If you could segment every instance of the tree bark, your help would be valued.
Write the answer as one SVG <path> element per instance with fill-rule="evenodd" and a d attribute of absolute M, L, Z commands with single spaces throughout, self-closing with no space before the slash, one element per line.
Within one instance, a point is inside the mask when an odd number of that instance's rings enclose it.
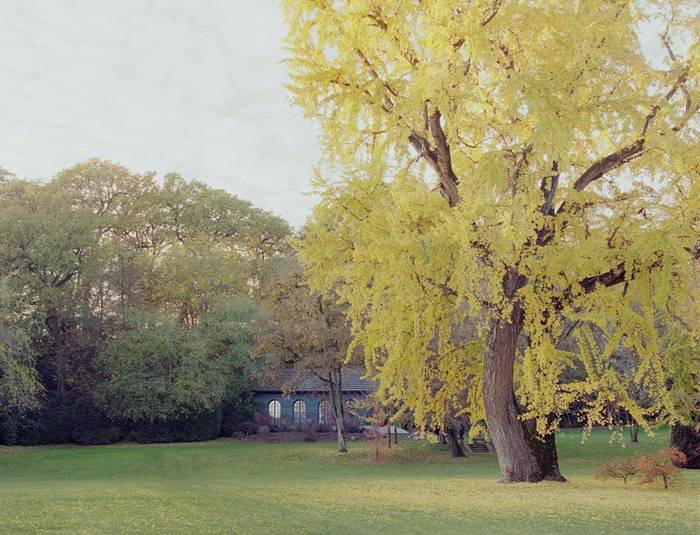
<path fill-rule="evenodd" d="M 342 453 L 347 452 L 347 447 L 344 435 L 345 429 L 345 414 L 342 391 L 342 380 L 340 370 L 334 370 L 329 375 L 330 379 L 329 386 L 329 392 L 334 413 L 336 426 L 338 451 Z"/>
<path fill-rule="evenodd" d="M 444 433 L 447 442 L 450 448 L 450 453 L 453 458 L 465 457 L 465 453 L 459 441 L 459 437 L 457 432 L 454 426 L 446 426 Z"/>
<path fill-rule="evenodd" d="M 53 366 L 56 384 L 56 393 L 59 399 L 63 399 L 66 391 L 66 378 L 67 358 L 62 326 L 58 310 L 52 309 L 44 320 L 53 344 L 54 353 Z"/>
<path fill-rule="evenodd" d="M 638 437 L 639 425 L 636 420 L 633 419 L 635 418 L 630 417 L 629 430 L 630 438 L 631 442 L 636 443 L 638 442 Z"/>
<path fill-rule="evenodd" d="M 492 320 L 486 346 L 484 362 L 484 397 L 488 430 L 497 455 L 502 476 L 500 482 L 536 482 L 542 480 L 543 474 L 526 436 L 514 401 L 513 388 L 513 376 L 518 337 L 522 329 L 523 323 L 522 309 L 518 303 L 514 303 L 509 322 L 499 318 Z"/>
<path fill-rule="evenodd" d="M 544 438 L 537 435 L 535 429 L 535 424 L 532 420 L 528 422 L 523 422 L 523 427 L 526 438 L 535 457 L 541 474 L 541 480 L 545 480 L 561 482 L 567 481 L 560 472 L 556 447 L 555 434 L 553 433 L 547 434 Z"/>
<path fill-rule="evenodd" d="M 687 460 L 687 464 L 683 466 L 684 468 L 695 469 L 700 469 L 700 423 L 696 417 L 694 421 L 692 421 L 690 425 L 676 424 L 671 427 L 670 446 L 681 450 L 686 456 Z"/>

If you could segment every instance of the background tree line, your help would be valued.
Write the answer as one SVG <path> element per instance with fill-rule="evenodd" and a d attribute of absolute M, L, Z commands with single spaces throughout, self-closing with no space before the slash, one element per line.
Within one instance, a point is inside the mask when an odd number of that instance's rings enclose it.
<path fill-rule="evenodd" d="M 154 173 L 138 174 L 109 161 L 91 160 L 61 171 L 47 184 L 19 179 L 4 171 L 0 176 L 0 441 L 10 444 L 55 443 L 59 442 L 104 443 L 120 439 L 126 434 L 139 441 L 159 441 L 214 437 L 221 432 L 222 412 L 225 432 L 253 414 L 250 386 L 252 336 L 250 325 L 257 316 L 261 289 L 279 258 L 287 252 L 291 229 L 285 221 L 228 193 L 170 173 L 158 181 Z"/>

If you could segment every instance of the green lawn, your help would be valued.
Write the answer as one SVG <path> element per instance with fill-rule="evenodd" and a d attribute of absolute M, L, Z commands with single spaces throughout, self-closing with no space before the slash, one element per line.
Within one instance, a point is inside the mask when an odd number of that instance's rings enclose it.
<path fill-rule="evenodd" d="M 204 443 L 167 445 L 119 445 L 100 447 L 69 447 L 0 448 L 0 532 L 5 533 L 68 533 L 72 534 L 125 533 L 375 534 L 442 533 L 656 533 L 697 533 L 700 522 L 700 472 L 685 470 L 683 487 L 665 492 L 661 486 L 595 480 L 591 473 L 600 462 L 612 456 L 631 455 L 638 448 L 609 443 L 609 433 L 599 430 L 582 446 L 580 432 L 563 432 L 558 439 L 562 469 L 569 483 L 497 485 L 498 467 L 494 454 L 473 454 L 465 459 L 453 460 L 438 446 L 408 441 L 387 455 L 387 461 L 379 465 L 369 462 L 365 443 L 350 443 L 351 451 L 345 455 L 334 454 L 333 443 L 265 444 L 225 440 Z M 651 437 L 641 434 L 639 450 L 654 450 L 667 444 L 666 432 Z"/>

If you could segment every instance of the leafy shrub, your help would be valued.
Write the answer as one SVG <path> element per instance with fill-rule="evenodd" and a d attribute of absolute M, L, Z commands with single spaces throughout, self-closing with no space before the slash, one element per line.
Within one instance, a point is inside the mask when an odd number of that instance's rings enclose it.
<path fill-rule="evenodd" d="M 108 444 L 111 442 L 110 435 L 115 436 L 119 434 L 114 432 L 114 427 L 103 412 L 99 409 L 94 399 L 91 395 L 79 395 L 74 398 L 68 407 L 70 414 L 65 416 L 64 420 L 69 424 L 71 441 L 83 445 L 93 445 Z"/>
<path fill-rule="evenodd" d="M 684 466 L 687 461 L 685 454 L 676 448 L 668 448 L 659 450 L 655 455 L 637 455 L 636 459 L 638 468 L 643 475 L 642 483 L 648 483 L 653 482 L 655 478 L 660 478 L 663 482 L 665 490 L 668 486 L 680 478 L 680 472 L 677 466 Z"/>
<path fill-rule="evenodd" d="M 609 477 L 622 479 L 626 485 L 628 479 L 639 472 L 639 468 L 636 459 L 632 458 L 618 458 L 620 459 L 615 459 L 601 466 L 596 473 L 596 479 L 605 479 Z"/>
<path fill-rule="evenodd" d="M 221 409 L 222 413 L 221 436 L 232 436 L 241 432 L 251 434 L 250 425 L 249 425 L 255 414 L 254 405 L 254 394 L 250 391 L 236 392 L 229 395 L 222 405 Z"/>
<path fill-rule="evenodd" d="M 136 442 L 144 443 L 184 442 L 210 440 L 216 438 L 220 435 L 221 425 L 221 410 L 216 410 L 211 412 L 205 412 L 164 421 L 143 422 L 133 423 L 131 429 L 130 438 Z"/>
<path fill-rule="evenodd" d="M 260 412 L 255 413 L 253 418 L 255 423 L 259 426 L 271 426 L 272 422 L 272 418 L 266 413 Z"/>
<path fill-rule="evenodd" d="M 249 420 L 244 422 L 243 422 L 235 429 L 234 433 L 243 433 L 245 436 L 257 433 L 257 430 L 259 426 L 255 421 Z"/>
<path fill-rule="evenodd" d="M 312 424 L 307 422 L 304 426 L 303 436 L 303 440 L 307 442 L 312 442 L 318 439 L 316 432 Z"/>
<path fill-rule="evenodd" d="M 0 438 L 3 443 L 10 445 L 25 445 L 58 444 L 72 442 L 85 445 L 106 444 L 119 440 L 121 433 L 117 426 L 101 411 L 92 395 L 76 391 L 68 393 L 62 400 L 52 395 L 45 397 L 37 408 L 18 415 L 11 415 L 0 421 Z"/>

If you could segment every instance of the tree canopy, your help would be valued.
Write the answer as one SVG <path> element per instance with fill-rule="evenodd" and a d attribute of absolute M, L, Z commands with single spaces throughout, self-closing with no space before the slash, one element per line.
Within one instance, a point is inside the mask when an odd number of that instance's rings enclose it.
<path fill-rule="evenodd" d="M 613 1 L 552 2 L 451 1 L 419 2 L 387 1 L 320 2 L 291 0 L 284 3 L 288 24 L 290 87 L 295 103 L 322 126 L 323 160 L 318 183 L 320 198 L 301 251 L 314 289 L 334 288 L 348 305 L 356 342 L 364 346 L 368 368 L 375 370 L 386 393 L 402 383 L 427 386 L 424 371 L 429 355 L 465 355 L 446 367 L 461 375 L 469 346 L 455 334 L 468 318 L 479 323 L 476 338 L 483 343 L 483 392 L 486 417 L 505 480 L 538 480 L 548 476 L 533 441 L 517 420 L 533 422 L 540 437 L 552 437 L 562 412 L 575 400 L 583 405 L 590 424 L 603 421 L 602 405 L 610 402 L 623 407 L 641 421 L 679 418 L 668 384 L 674 372 L 660 346 L 658 323 L 680 317 L 698 293 L 691 285 L 700 255 L 700 150 L 696 113 L 700 104 L 698 6 L 692 1 L 653 2 Z M 628 392 L 629 382 L 610 365 L 614 350 L 622 345 L 638 354 L 632 380 L 648 392 L 650 404 L 642 408 Z M 650 19 L 660 24 L 663 66 L 644 55 L 638 26 Z M 565 382 L 565 371 L 582 366 L 586 379 Z M 564 336 L 575 338 L 575 351 L 563 351 L 559 344 Z M 605 333 L 606 345 L 597 345 L 595 331 Z"/>
<path fill-rule="evenodd" d="M 285 221 L 231 194 L 172 173 L 160 178 L 153 173 L 136 173 L 112 162 L 94 159 L 66 168 L 46 183 L 24 180 L 5 172 L 0 173 L 0 401 L 5 412 L 17 405 L 29 407 L 43 389 L 42 412 L 83 397 L 112 417 L 137 420 L 166 419 L 213 408 L 249 389 L 251 334 L 249 328 L 263 282 L 286 251 L 291 230 Z"/>

